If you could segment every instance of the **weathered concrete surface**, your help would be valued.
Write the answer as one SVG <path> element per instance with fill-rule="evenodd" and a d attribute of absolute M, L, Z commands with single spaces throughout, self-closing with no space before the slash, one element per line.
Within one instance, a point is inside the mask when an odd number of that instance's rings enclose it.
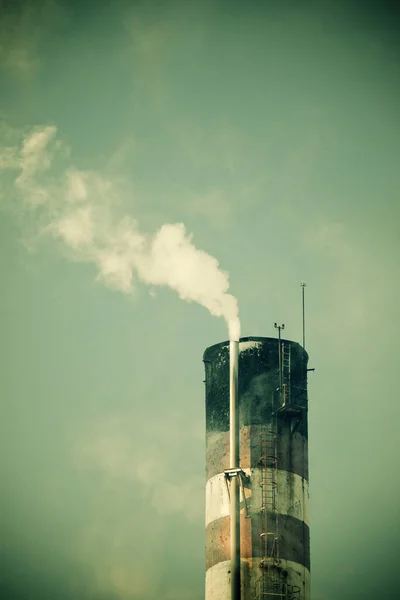
<path fill-rule="evenodd" d="M 280 557 L 304 565 L 308 570 L 310 567 L 309 536 L 309 527 L 302 521 L 287 515 L 279 515 L 279 541 Z M 211 522 L 206 528 L 206 570 L 219 562 L 229 560 L 230 554 L 229 534 L 230 530 L 230 516 L 225 516 Z M 263 554 L 260 539 L 260 534 L 263 530 L 260 519 L 250 518 L 245 518 L 242 510 L 241 517 L 240 550 L 242 558 L 263 558 Z"/>
<path fill-rule="evenodd" d="M 242 338 L 239 345 L 239 386 L 240 410 L 240 426 L 252 425 L 264 423 L 280 404 L 277 389 L 279 382 L 279 373 L 278 340 L 271 338 Z M 224 342 L 206 349 L 203 357 L 206 375 L 206 427 L 207 433 L 214 431 L 221 432 L 229 430 L 229 342 Z M 306 388 L 307 384 L 307 366 L 308 356 L 304 349 L 297 343 L 281 340 L 291 346 L 291 379 L 290 394 L 292 402 L 298 406 L 304 406 L 307 402 Z M 244 349 L 245 344 L 251 340 L 259 342 L 255 347 Z M 301 429 L 306 425 L 306 418 Z"/>
<path fill-rule="evenodd" d="M 278 465 L 281 470 L 295 473 L 308 480 L 308 440 L 307 435 L 297 429 L 293 433 L 291 430 L 297 423 L 283 418 L 279 424 L 278 437 Z M 220 473 L 229 468 L 229 432 L 219 432 L 213 431 L 206 434 L 206 480 Z M 240 464 L 243 469 L 258 467 L 263 451 L 260 441 L 260 433 L 262 426 L 258 425 L 240 427 Z"/>
<path fill-rule="evenodd" d="M 291 516 L 309 525 L 309 501 L 308 482 L 295 473 L 277 470 L 277 487 L 279 491 L 276 501 L 277 511 L 281 514 Z M 222 517 L 229 515 L 230 507 L 227 480 L 223 472 L 209 479 L 206 484 L 206 526 L 213 521 Z M 242 468 L 249 480 L 244 489 L 246 501 L 246 505 L 251 516 L 256 518 L 261 509 L 261 485 L 262 473 L 261 469 Z M 245 506 L 242 491 L 240 491 L 240 499 L 242 510 Z"/>
<path fill-rule="evenodd" d="M 205 597 L 209 600 L 230 600 L 230 561 L 220 562 L 207 570 L 206 574 L 205 589 Z M 299 599 L 310 598 L 310 571 L 302 565 L 291 561 L 283 560 L 281 562 L 282 571 L 286 571 L 292 585 L 300 589 L 300 593 L 293 597 Z M 242 598 L 252 600 L 257 599 L 257 584 L 262 574 L 258 566 L 259 560 L 241 560 L 241 570 Z"/>

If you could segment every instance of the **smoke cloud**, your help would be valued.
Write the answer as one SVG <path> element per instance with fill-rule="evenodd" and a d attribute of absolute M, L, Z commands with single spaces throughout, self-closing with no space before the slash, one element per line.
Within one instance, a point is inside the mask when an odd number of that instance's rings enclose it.
<path fill-rule="evenodd" d="M 14 172 L 11 182 L 25 209 L 34 210 L 41 214 L 39 236 L 48 235 L 61 242 L 74 260 L 90 262 L 96 265 L 98 272 L 97 279 L 110 287 L 125 293 L 131 293 L 137 281 L 152 286 L 166 286 L 176 291 L 180 298 L 189 302 L 196 302 L 206 308 L 211 315 L 224 318 L 227 323 L 231 340 L 239 340 L 240 328 L 237 299 L 229 293 L 229 275 L 221 269 L 217 260 L 202 250 L 197 249 L 183 223 L 165 224 L 152 236 L 142 233 L 137 222 L 129 217 L 116 218 L 117 195 L 112 183 L 96 173 L 79 170 L 71 166 L 65 166 L 65 158 L 69 156 L 69 149 L 58 140 L 56 127 L 49 126 L 34 129 L 16 145 L 3 145 L 0 149 L 0 167 L 2 171 Z M 63 167 L 59 167 L 60 157 L 64 162 Z"/>

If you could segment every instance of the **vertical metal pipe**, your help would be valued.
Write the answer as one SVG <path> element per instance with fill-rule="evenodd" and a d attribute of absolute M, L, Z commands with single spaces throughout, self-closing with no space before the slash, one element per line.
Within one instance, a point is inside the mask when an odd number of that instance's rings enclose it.
<path fill-rule="evenodd" d="M 281 326 L 278 326 L 278 350 L 279 354 L 278 355 L 279 375 L 279 397 L 282 398 L 282 385 L 283 381 L 282 374 L 282 357 L 281 336 Z"/>
<path fill-rule="evenodd" d="M 231 476 L 230 495 L 230 541 L 231 563 L 231 600 L 240 600 L 241 593 L 240 572 L 240 488 L 237 474 Z M 230 379 L 229 383 L 230 389 L 230 468 L 235 469 L 239 468 L 239 435 L 238 408 L 238 368 L 239 342 L 230 341 Z"/>
<path fill-rule="evenodd" d="M 230 468 L 234 469 L 238 467 L 239 457 L 239 445 L 238 432 L 237 407 L 238 383 L 238 366 L 239 342 L 235 341 L 230 341 L 230 379 L 229 383 L 230 389 Z"/>

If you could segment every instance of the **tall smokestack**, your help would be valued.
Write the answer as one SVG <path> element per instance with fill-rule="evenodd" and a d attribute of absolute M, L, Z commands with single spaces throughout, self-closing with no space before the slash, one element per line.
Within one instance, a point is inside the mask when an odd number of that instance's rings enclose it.
<path fill-rule="evenodd" d="M 239 475 L 237 473 L 231 475 L 230 482 L 230 546 L 231 568 L 231 600 L 240 600 L 240 509 L 240 488 L 238 479 Z M 238 365 L 239 345 L 239 341 L 230 341 L 230 375 L 229 379 L 230 399 L 230 462 L 229 467 L 233 470 L 239 468 L 239 435 L 237 402 L 238 394 Z"/>
<path fill-rule="evenodd" d="M 310 600 L 310 541 L 308 499 L 308 430 L 307 353 L 300 345 L 290 340 L 260 337 L 240 338 L 239 349 L 235 343 L 226 341 L 207 348 L 203 357 L 205 366 L 206 436 L 206 600 L 263 600 L 272 599 Z M 236 520 L 239 498 L 239 483 L 241 488 L 240 527 Z M 240 412 L 238 404 L 237 374 L 240 369 Z M 279 392 L 281 376 L 285 391 L 285 404 Z"/>

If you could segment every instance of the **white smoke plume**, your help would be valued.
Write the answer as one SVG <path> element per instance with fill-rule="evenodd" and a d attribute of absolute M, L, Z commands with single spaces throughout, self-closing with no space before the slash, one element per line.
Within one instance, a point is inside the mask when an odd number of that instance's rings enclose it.
<path fill-rule="evenodd" d="M 229 275 L 220 269 L 218 261 L 207 253 L 196 248 L 183 223 L 165 224 L 152 236 L 140 232 L 138 223 L 130 217 L 115 219 L 115 191 L 112 184 L 96 173 L 81 171 L 70 166 L 59 168 L 59 158 L 69 154 L 65 145 L 57 140 L 57 131 L 54 125 L 35 129 L 21 139 L 19 144 L 0 146 L 0 170 L 14 173 L 11 182 L 23 203 L 24 207 L 40 213 L 40 235 L 49 235 L 61 241 L 69 250 L 74 259 L 94 263 L 98 270 L 97 278 L 109 286 L 126 293 L 132 292 L 136 280 L 151 286 L 167 286 L 176 291 L 181 299 L 196 302 L 208 309 L 212 315 L 224 318 L 228 325 L 230 339 L 236 341 L 240 335 L 237 299 L 229 293 Z M 58 174 L 50 176 L 50 167 Z"/>

